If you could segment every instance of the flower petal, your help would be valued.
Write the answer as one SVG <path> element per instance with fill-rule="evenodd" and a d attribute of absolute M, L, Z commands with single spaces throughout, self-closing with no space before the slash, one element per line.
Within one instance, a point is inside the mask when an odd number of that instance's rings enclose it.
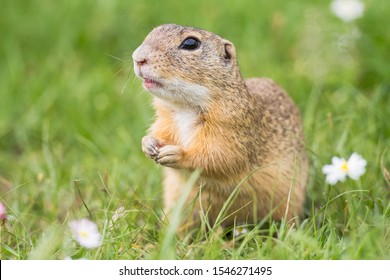
<path fill-rule="evenodd" d="M 367 161 L 360 156 L 359 154 L 355 153 L 353 153 L 350 157 L 348 161 L 348 176 L 352 179 L 356 180 L 365 173 L 366 169 Z"/>
<path fill-rule="evenodd" d="M 346 177 L 346 173 L 342 171 L 340 167 L 344 161 L 343 159 L 340 159 L 336 157 L 335 156 L 332 160 L 333 164 L 331 165 L 324 165 L 322 169 L 323 172 L 326 176 L 326 182 L 329 184 L 333 185 L 337 183 L 339 181 L 344 181 Z"/>
<path fill-rule="evenodd" d="M 364 15 L 364 3 L 359 0 L 334 0 L 331 4 L 331 9 L 335 15 L 341 19 L 346 22 L 349 22 L 354 20 Z"/>
<path fill-rule="evenodd" d="M 7 219 L 7 213 L 5 205 L 1 202 L 0 203 L 0 219 L 1 223 L 4 223 Z"/>
<path fill-rule="evenodd" d="M 334 157 L 336 156 L 332 157 L 332 165 L 336 166 L 337 167 L 341 166 L 345 161 L 345 159 L 344 158 Z"/>
<path fill-rule="evenodd" d="M 82 219 L 80 220 L 74 220 L 69 223 L 70 228 L 72 232 L 72 234 L 75 240 L 82 246 L 86 248 L 92 249 L 93 248 L 100 247 L 102 244 L 102 239 L 101 235 L 98 230 L 97 225 L 91 221 L 87 219 Z"/>

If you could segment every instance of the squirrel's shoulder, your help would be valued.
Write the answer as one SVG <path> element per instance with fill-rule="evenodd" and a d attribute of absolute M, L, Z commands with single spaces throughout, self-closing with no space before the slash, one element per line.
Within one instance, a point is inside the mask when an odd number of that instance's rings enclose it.
<path fill-rule="evenodd" d="M 261 77 L 257 78 L 251 78 L 245 79 L 245 83 L 248 91 L 251 93 L 255 95 L 259 95 L 263 98 L 266 103 L 266 101 L 277 100 L 283 98 L 288 95 L 284 89 L 273 80 L 269 78 L 265 77 Z"/>
<path fill-rule="evenodd" d="M 245 79 L 245 82 L 248 92 L 256 98 L 260 98 L 263 105 L 265 109 L 278 114 L 284 115 L 295 114 L 299 114 L 298 109 L 295 104 L 291 98 L 283 88 L 270 78 L 263 77 L 259 78 L 253 78 Z"/>

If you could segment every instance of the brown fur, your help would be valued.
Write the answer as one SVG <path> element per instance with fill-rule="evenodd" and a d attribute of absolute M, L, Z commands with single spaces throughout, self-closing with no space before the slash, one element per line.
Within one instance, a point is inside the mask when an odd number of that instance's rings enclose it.
<path fill-rule="evenodd" d="M 188 202 L 194 201 L 192 214 L 187 223 L 195 225 L 199 222 L 199 212 L 207 213 L 208 220 L 213 224 L 227 199 L 237 186 L 246 176 L 250 175 L 240 186 L 222 224 L 228 227 L 234 223 L 256 223 L 268 215 L 275 219 L 279 220 L 285 217 L 289 220 L 301 214 L 305 195 L 308 165 L 304 148 L 304 138 L 299 110 L 288 95 L 270 79 L 262 78 L 243 79 L 240 73 L 233 44 L 217 35 L 207 31 L 170 24 L 158 27 L 149 34 L 143 43 L 133 54 L 134 63 L 137 75 L 157 81 L 162 88 L 149 90 L 155 95 L 154 104 L 157 118 L 142 142 L 143 152 L 158 163 L 166 167 L 164 171 L 164 198 L 165 208 L 168 213 L 174 208 L 183 187 L 191 172 L 197 169 L 202 170 L 198 183 L 193 187 Z M 194 51 L 182 50 L 178 48 L 182 41 L 189 36 L 199 38 L 201 42 L 200 48 Z M 190 125 L 189 129 L 183 128 L 182 120 L 187 119 Z M 184 129 L 189 135 L 183 135 L 180 129 Z"/>

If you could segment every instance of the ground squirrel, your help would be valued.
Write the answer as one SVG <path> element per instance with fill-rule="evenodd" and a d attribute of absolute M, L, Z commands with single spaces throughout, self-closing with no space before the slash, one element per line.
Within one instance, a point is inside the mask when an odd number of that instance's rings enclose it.
<path fill-rule="evenodd" d="M 145 154 L 159 164 L 164 166 L 164 194 L 165 210 L 168 214 L 175 206 L 185 183 L 193 170 L 201 170 L 200 176 L 187 201 L 192 203 L 192 213 L 183 225 L 197 225 L 200 216 L 204 214 L 212 226 L 232 191 L 239 185 L 236 196 L 231 202 L 221 224 L 225 226 L 247 223 L 255 223 L 267 217 L 279 220 L 285 217 L 289 220 L 302 214 L 308 167 L 304 146 L 304 139 L 300 113 L 286 92 L 269 78 L 259 78 L 243 79 L 237 62 L 235 48 L 233 44 L 217 35 L 204 30 L 172 24 L 165 24 L 157 27 L 148 34 L 144 41 L 134 52 L 132 56 L 136 75 L 143 79 L 143 87 L 153 94 L 156 118 L 147 135 L 142 140 L 142 149 Z"/>

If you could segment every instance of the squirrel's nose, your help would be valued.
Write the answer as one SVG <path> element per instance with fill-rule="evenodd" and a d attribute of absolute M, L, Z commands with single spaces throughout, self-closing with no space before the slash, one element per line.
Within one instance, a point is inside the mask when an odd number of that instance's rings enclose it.
<path fill-rule="evenodd" d="M 143 48 L 142 45 L 139 47 L 133 52 L 132 57 L 135 64 L 137 64 L 137 66 L 141 66 L 146 64 L 147 62 L 147 53 L 144 46 Z"/>
<path fill-rule="evenodd" d="M 145 59 L 141 59 L 143 60 L 134 60 L 138 66 L 141 66 L 147 63 L 147 60 Z"/>

